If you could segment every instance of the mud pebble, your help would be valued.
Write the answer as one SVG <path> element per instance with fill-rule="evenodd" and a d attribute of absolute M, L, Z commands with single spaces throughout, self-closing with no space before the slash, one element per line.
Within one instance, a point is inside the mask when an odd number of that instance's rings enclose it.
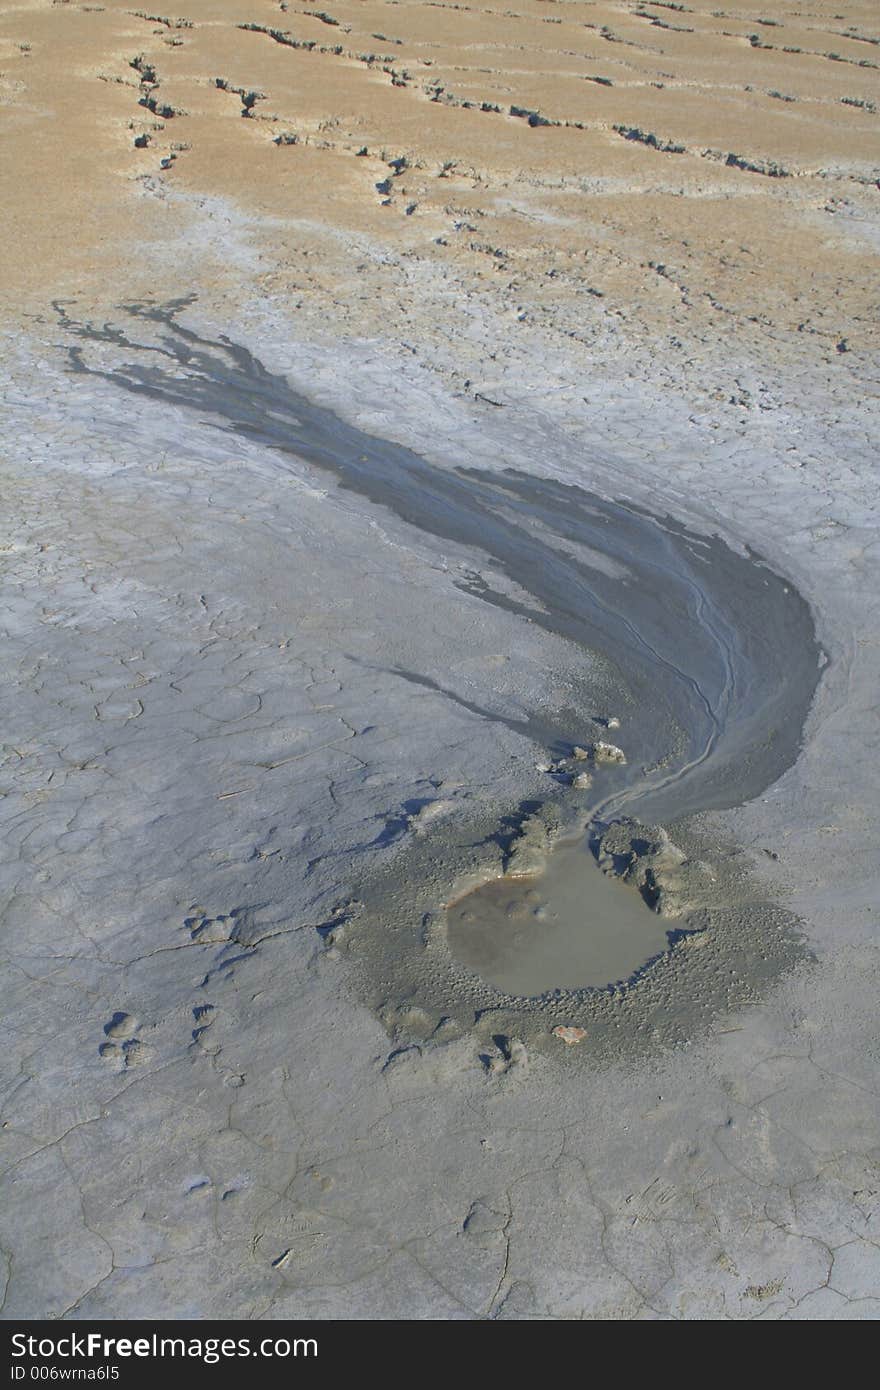
<path fill-rule="evenodd" d="M 558 1025 L 552 1029 L 553 1035 L 569 1046 L 575 1045 L 581 1042 L 587 1035 L 587 1031 L 581 1027 L 573 1026 L 566 1026 Z"/>

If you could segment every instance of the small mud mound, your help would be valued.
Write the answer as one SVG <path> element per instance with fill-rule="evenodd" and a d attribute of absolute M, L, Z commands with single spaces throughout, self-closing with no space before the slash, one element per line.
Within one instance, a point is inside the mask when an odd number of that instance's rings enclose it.
<path fill-rule="evenodd" d="M 671 840 L 667 831 L 660 826 L 646 826 L 634 820 L 622 820 L 610 825 L 594 844 L 597 863 L 605 873 L 636 889 L 648 907 L 665 918 L 678 919 L 699 908 L 711 906 L 717 899 L 717 875 L 712 865 L 703 859 L 691 858 Z"/>

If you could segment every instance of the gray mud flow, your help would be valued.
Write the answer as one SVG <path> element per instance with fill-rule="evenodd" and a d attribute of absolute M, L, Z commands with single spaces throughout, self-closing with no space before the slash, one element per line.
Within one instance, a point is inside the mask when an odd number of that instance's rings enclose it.
<path fill-rule="evenodd" d="M 343 486 L 423 533 L 473 549 L 481 564 L 529 594 L 535 603 L 519 603 L 483 580 L 461 581 L 458 586 L 486 602 L 514 612 L 587 652 L 603 656 L 625 693 L 621 737 L 628 766 L 597 776 L 593 817 L 608 820 L 621 813 L 654 822 L 741 804 L 774 783 L 797 757 L 806 716 L 820 677 L 822 657 L 808 605 L 793 587 L 750 549 L 738 553 L 717 536 L 701 536 L 670 517 L 599 497 L 583 488 L 519 471 L 438 467 L 405 447 L 366 434 L 294 391 L 283 376 L 270 373 L 253 353 L 226 338 L 204 338 L 178 320 L 190 301 L 124 306 L 144 342 L 116 327 L 78 322 L 56 304 L 61 326 L 72 336 L 119 351 L 121 366 L 89 365 L 84 345 L 69 347 L 71 368 L 164 404 L 188 410 L 220 428 L 308 462 L 332 475 Z M 504 720 L 556 751 L 582 740 L 589 709 L 565 716 L 536 707 L 525 721 Z M 419 682 L 421 673 L 397 673 Z"/>

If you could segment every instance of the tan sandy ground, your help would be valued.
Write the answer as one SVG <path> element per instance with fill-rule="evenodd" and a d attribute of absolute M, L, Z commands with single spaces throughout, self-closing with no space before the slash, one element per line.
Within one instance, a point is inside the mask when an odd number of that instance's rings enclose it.
<path fill-rule="evenodd" d="M 0 90 L 6 131 L 2 170 L 8 312 L 42 312 L 52 294 L 108 304 L 142 293 L 181 293 L 193 288 L 196 255 L 200 293 L 266 293 L 293 307 L 303 297 L 325 305 L 345 332 L 401 334 L 426 306 L 399 292 L 398 266 L 424 266 L 450 286 L 502 291 L 514 315 L 577 337 L 601 318 L 670 352 L 734 341 L 746 353 L 829 361 L 842 339 L 852 351 L 867 346 L 878 247 L 868 225 L 880 194 L 880 26 L 869 0 L 822 0 L 719 10 L 682 4 L 605 4 L 526 0 L 510 9 L 486 4 L 347 2 L 320 13 L 286 0 L 194 0 L 167 16 L 107 5 L 27 0 L 5 5 L 0 24 Z M 272 219 L 256 230 L 262 253 L 245 275 L 216 233 L 192 240 L 197 204 L 174 193 L 228 200 L 238 212 Z M 455 314 L 440 294 L 431 315 Z"/>

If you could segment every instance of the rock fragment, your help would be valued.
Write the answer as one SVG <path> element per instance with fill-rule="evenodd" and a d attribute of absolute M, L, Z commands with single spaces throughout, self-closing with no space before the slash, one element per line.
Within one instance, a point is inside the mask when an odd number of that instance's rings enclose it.
<path fill-rule="evenodd" d="M 568 1046 L 573 1046 L 579 1044 L 587 1035 L 587 1031 L 581 1027 L 558 1025 L 552 1029 L 552 1034 Z"/>

